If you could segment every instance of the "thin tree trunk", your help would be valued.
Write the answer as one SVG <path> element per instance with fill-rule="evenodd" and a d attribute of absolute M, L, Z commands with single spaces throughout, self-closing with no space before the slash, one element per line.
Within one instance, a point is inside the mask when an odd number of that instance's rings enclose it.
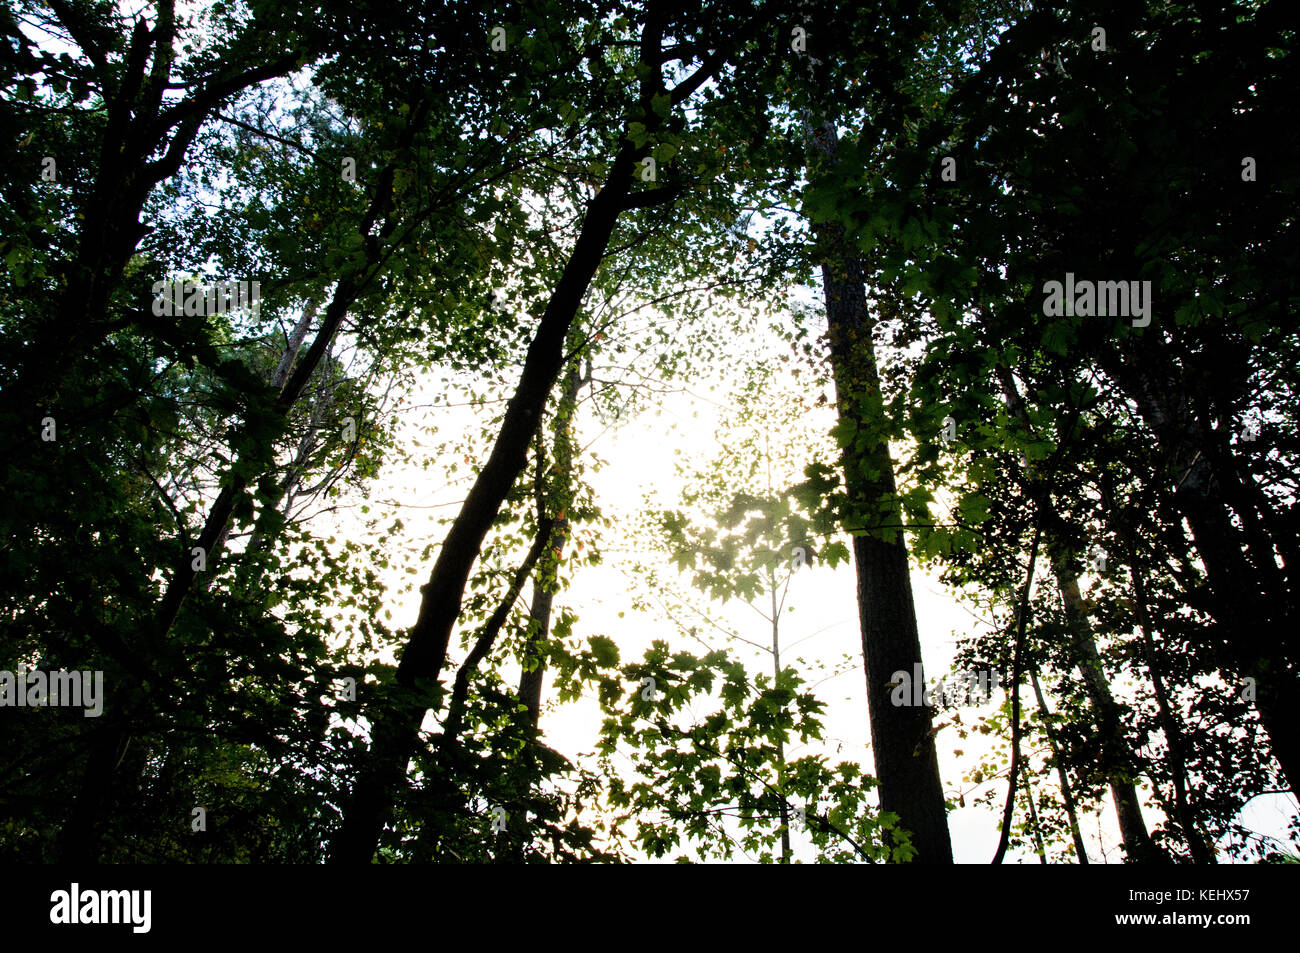
<path fill-rule="evenodd" d="M 1123 731 L 1122 708 L 1114 699 L 1081 598 L 1077 578 L 1065 568 L 1061 558 L 1053 559 L 1053 568 L 1065 608 L 1073 655 L 1092 707 L 1097 714 L 1103 762 L 1102 769 L 1108 783 L 1114 803 L 1125 850 L 1136 862 L 1167 863 L 1169 858 L 1151 840 L 1140 806 L 1140 801 L 1130 768 L 1131 750 Z"/>
<path fill-rule="evenodd" d="M 554 592 L 540 583 L 541 571 L 534 576 L 534 585 L 529 614 L 529 625 L 525 656 L 532 668 L 521 671 L 518 693 L 520 700 L 526 707 L 526 718 L 531 732 L 535 735 L 539 728 L 542 690 L 545 676 L 546 662 L 544 647 L 548 643 Z M 564 537 L 557 537 L 556 546 L 560 549 L 564 544 Z"/>
<path fill-rule="evenodd" d="M 169 655 L 166 638 L 193 588 L 210 577 L 212 567 L 223 548 L 230 529 L 230 522 L 238 498 L 257 477 L 234 469 L 230 483 L 223 487 L 210 509 L 197 544 L 203 551 L 208 568 L 200 577 L 188 552 L 184 554 L 174 569 L 150 628 L 153 651 L 161 655 Z M 309 383 L 311 377 L 332 346 L 335 335 L 349 309 L 369 279 L 359 272 L 340 279 L 311 346 L 294 369 L 288 373 L 269 411 L 270 417 L 281 427 Z M 384 221 L 379 238 L 386 238 L 398 224 L 390 215 L 394 202 L 393 185 L 397 169 L 396 158 L 379 175 L 375 196 L 357 229 L 363 240 L 366 268 L 376 268 L 384 253 L 379 241 L 370 233 L 377 222 Z M 399 145 L 399 153 L 410 149 L 431 105 L 426 93 L 416 97 L 410 121 Z"/>
<path fill-rule="evenodd" d="M 546 646 L 549 640 L 552 609 L 555 590 L 554 580 L 567 540 L 569 524 L 566 513 L 573 497 L 572 474 L 574 451 L 572 423 L 580 390 L 591 378 L 581 374 L 576 358 L 566 374 L 565 388 L 557 407 L 554 425 L 554 453 L 553 484 L 547 489 L 544 474 L 538 473 L 537 504 L 539 517 L 544 513 L 555 519 L 553 558 L 546 555 L 534 575 L 528 634 L 523 655 L 525 665 L 520 675 L 519 698 L 525 706 L 529 729 L 535 740 L 540 718 L 541 699 L 546 667 Z M 539 438 L 539 455 L 542 442 Z"/>
<path fill-rule="evenodd" d="M 1040 864 L 1047 865 L 1046 850 L 1042 835 L 1037 807 L 1035 802 L 1030 775 L 1028 769 L 1028 762 L 1022 762 L 1021 774 L 1024 780 L 1024 790 L 1030 815 L 1031 830 L 1037 853 L 1040 859 Z"/>
<path fill-rule="evenodd" d="M 1041 514 L 1036 514 L 1034 533 L 1031 544 L 1025 578 L 1017 603 L 1014 623 L 1016 628 L 1013 647 L 1011 684 L 1008 693 L 1011 704 L 1011 763 L 1009 773 L 1009 788 L 1004 807 L 999 842 L 991 863 L 995 865 L 1002 863 L 1008 846 L 1021 761 L 1020 683 L 1023 676 L 1023 645 L 1030 607 L 1030 597 L 1041 537 Z"/>
<path fill-rule="evenodd" d="M 1144 581 L 1136 563 L 1137 553 L 1128 538 L 1130 579 L 1143 650 L 1157 703 L 1159 718 L 1169 749 L 1170 769 L 1175 795 L 1174 800 L 1175 814 L 1194 863 L 1201 864 L 1217 864 L 1217 859 L 1189 801 L 1187 789 L 1185 739 L 1170 703 L 1151 633 L 1151 621 L 1149 615 L 1149 595 Z"/>
<path fill-rule="evenodd" d="M 1037 665 L 1030 669 L 1031 682 L 1040 711 L 1044 721 L 1044 728 L 1052 753 L 1070 826 L 1075 852 L 1080 864 L 1085 866 L 1089 862 L 1079 823 L 1076 804 L 1071 784 L 1064 764 L 1060 746 L 1055 732 L 1050 723 L 1051 714 L 1039 681 Z"/>
<path fill-rule="evenodd" d="M 778 738 L 776 744 L 777 792 L 779 796 L 779 802 L 781 841 L 781 863 L 789 864 L 792 858 L 789 832 L 790 814 L 785 785 L 785 753 L 783 740 Z M 772 646 L 774 681 L 774 686 L 779 682 L 781 670 L 779 642 L 779 610 L 776 581 L 774 568 L 769 564 L 767 570 L 771 601 Z M 771 488 L 769 477 L 769 493 Z"/>
<path fill-rule="evenodd" d="M 1053 555 L 1051 563 L 1065 610 L 1072 657 L 1080 672 L 1089 701 L 1097 715 L 1102 757 L 1102 770 L 1110 789 L 1126 851 L 1134 860 L 1151 863 L 1167 862 L 1168 858 L 1152 841 L 1140 808 L 1140 800 L 1128 766 L 1131 761 L 1131 748 L 1124 736 L 1121 707 L 1115 701 L 1101 661 L 1087 613 L 1083 606 L 1077 578 L 1070 570 L 1061 545 L 1067 534 L 1048 494 L 1037 494 Z M 998 363 L 996 371 L 1008 410 L 1027 436 L 1031 436 L 1030 424 L 1023 400 L 1006 365 Z M 1024 464 L 1026 480 L 1037 483 L 1041 477 L 1026 458 Z"/>

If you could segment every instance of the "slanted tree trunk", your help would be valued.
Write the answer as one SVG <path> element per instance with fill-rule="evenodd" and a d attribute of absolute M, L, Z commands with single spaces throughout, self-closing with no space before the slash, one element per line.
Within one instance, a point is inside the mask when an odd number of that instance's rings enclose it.
<path fill-rule="evenodd" d="M 1077 577 L 1066 569 L 1063 559 L 1053 558 L 1053 568 L 1065 609 L 1073 656 L 1090 702 L 1097 715 L 1102 757 L 1102 770 L 1111 791 L 1125 851 L 1133 861 L 1149 863 L 1167 863 L 1169 859 L 1152 841 L 1141 811 L 1140 801 L 1133 778 L 1132 749 L 1123 732 L 1122 706 L 1114 700 L 1086 611 L 1083 607 Z"/>
<path fill-rule="evenodd" d="M 1024 784 L 1024 791 L 1030 815 L 1030 828 L 1035 846 L 1035 850 L 1040 859 L 1040 864 L 1047 865 L 1046 849 L 1042 835 L 1039 817 L 1032 786 L 1032 780 L 1027 760 L 1021 763 L 1021 774 Z"/>
<path fill-rule="evenodd" d="M 580 237 L 553 294 L 530 347 L 518 387 L 508 405 L 493 449 L 448 533 L 423 594 L 419 617 L 411 629 L 398 668 L 398 686 L 389 709 L 376 713 L 370 755 L 356 781 L 343 824 L 331 848 L 334 862 L 369 862 L 391 807 L 391 792 L 404 776 L 430 698 L 422 689 L 433 689 L 442 670 L 451 633 L 458 616 L 469 573 L 502 502 L 523 466 L 546 399 L 563 362 L 562 346 L 569 326 L 605 252 L 632 175 L 632 149 L 622 149 L 607 182 L 590 204 Z"/>
<path fill-rule="evenodd" d="M 1110 789 L 1126 853 L 1135 861 L 1151 863 L 1168 862 L 1168 858 L 1152 841 L 1141 811 L 1140 802 L 1133 779 L 1132 749 L 1124 735 L 1121 707 L 1114 700 L 1080 593 L 1077 577 L 1071 570 L 1061 542 L 1067 537 L 1060 515 L 1054 510 L 1049 494 L 1041 494 L 1040 505 L 1052 556 L 1052 566 L 1064 607 L 1070 640 L 1070 653 L 1082 677 L 1086 694 L 1097 717 L 1102 759 L 1101 769 Z M 996 369 L 1008 411 L 1029 437 L 1030 425 L 1023 401 L 1009 369 L 999 362 Z M 1028 460 L 1022 460 L 1027 480 L 1038 481 L 1040 477 Z"/>
<path fill-rule="evenodd" d="M 1121 515 L 1116 522 L 1121 528 L 1120 536 L 1126 549 L 1134 605 L 1144 655 L 1156 700 L 1161 728 L 1166 737 L 1174 795 L 1173 811 L 1194 862 L 1198 864 L 1216 864 L 1217 860 L 1211 841 L 1206 835 L 1188 796 L 1187 786 L 1185 738 L 1170 702 L 1152 635 L 1149 595 L 1143 573 L 1138 564 L 1139 554 L 1131 531 Z"/>
<path fill-rule="evenodd" d="M 384 709 L 374 713 L 371 749 L 355 781 L 342 824 L 331 845 L 332 862 L 370 863 L 391 810 L 392 792 L 403 781 L 429 701 L 443 667 L 451 634 L 457 619 L 469 573 L 501 505 L 526 462 L 527 449 L 537 429 L 548 396 L 564 364 L 564 344 L 572 322 L 601 263 L 620 214 L 628 208 L 670 201 L 674 193 L 666 189 L 629 195 L 636 163 L 649 152 L 649 145 L 638 147 L 624 136 L 602 189 L 589 203 L 577 241 L 550 298 L 528 350 L 519 383 L 507 406 L 494 447 L 447 535 L 423 592 L 422 605 L 398 664 L 396 688 Z M 670 108 L 676 108 L 717 71 L 724 57 L 718 52 L 707 55 L 699 68 L 671 90 L 665 90 L 659 66 L 665 26 L 661 13 L 652 7 L 643 30 L 641 60 L 649 67 L 641 82 L 642 125 L 652 134 L 663 123 L 663 115 L 654 108 L 654 97 L 667 95 Z"/>
<path fill-rule="evenodd" d="M 460 740 L 464 728 L 471 681 L 481 664 L 489 655 L 528 579 L 548 548 L 557 542 L 557 522 L 539 509 L 533 542 L 497 607 L 481 628 L 467 657 L 457 670 L 442 734 L 438 741 L 439 773 L 426 780 L 426 784 L 433 792 L 441 811 L 448 813 L 463 811 L 468 800 L 455 781 L 462 763 Z M 417 845 L 417 853 L 421 859 L 434 852 L 441 837 L 440 827 L 426 818 L 421 828 Z M 539 442 L 537 465 L 539 475 L 545 464 Z"/>
<path fill-rule="evenodd" d="M 271 405 L 254 408 L 267 416 L 262 433 L 282 433 L 291 411 L 301 397 L 320 363 L 327 358 L 336 334 L 353 303 L 375 275 L 387 253 L 382 243 L 394 233 L 400 220 L 393 214 L 395 202 L 394 183 L 400 162 L 412 146 L 432 105 L 427 90 L 414 92 L 410 121 L 399 141 L 398 156 L 384 168 L 378 178 L 374 196 L 357 228 L 365 254 L 361 267 L 339 280 L 310 347 L 298 362 L 288 361 L 282 386 L 267 388 Z M 196 544 L 203 551 L 209 571 L 199 574 L 188 552 L 183 555 L 175 567 L 148 632 L 153 652 L 163 657 L 170 655 L 166 638 L 193 589 L 204 584 L 211 575 L 210 570 L 224 548 L 238 498 L 270 466 L 271 436 L 252 442 L 241 432 L 232 441 L 232 446 L 242 449 L 228 484 L 223 487 L 210 508 Z"/>
<path fill-rule="evenodd" d="M 1085 865 L 1089 862 L 1079 823 L 1076 803 L 1069 777 L 1061 753 L 1061 747 L 1050 721 L 1051 715 L 1039 679 L 1037 666 L 1030 668 L 1031 682 L 1043 721 L 1061 789 L 1064 804 L 1070 826 L 1072 839 L 1080 865 Z"/>

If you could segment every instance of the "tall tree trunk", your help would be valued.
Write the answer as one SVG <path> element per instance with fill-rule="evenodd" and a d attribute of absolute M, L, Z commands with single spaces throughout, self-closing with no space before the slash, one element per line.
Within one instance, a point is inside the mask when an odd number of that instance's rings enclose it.
<path fill-rule="evenodd" d="M 430 698 L 422 689 L 433 688 L 442 669 L 450 636 L 457 619 L 470 569 L 509 489 L 521 471 L 545 402 L 563 361 L 562 346 L 569 326 L 604 254 L 632 175 L 632 151 L 623 149 L 605 186 L 590 204 L 581 235 L 552 296 L 529 349 L 521 379 L 507 407 L 492 453 L 480 472 L 446 538 L 424 591 L 419 615 L 409 634 L 398 668 L 398 684 L 390 707 L 376 714 L 370 755 L 357 779 L 343 825 L 335 839 L 332 852 L 335 862 L 369 862 L 390 809 L 390 793 L 404 776 Z"/>
<path fill-rule="evenodd" d="M 1133 598 L 1144 655 L 1156 700 L 1160 723 L 1167 742 L 1174 795 L 1174 812 L 1193 860 L 1197 864 L 1216 864 L 1217 860 L 1211 842 L 1206 836 L 1189 799 L 1187 787 L 1185 738 L 1170 702 L 1152 635 L 1149 595 L 1143 575 L 1137 563 L 1138 555 L 1131 530 L 1127 529 L 1122 517 L 1116 522 L 1122 527 L 1120 535 L 1127 550 L 1125 554 L 1129 567 Z"/>
<path fill-rule="evenodd" d="M 902 828 L 911 831 L 916 863 L 952 863 L 952 853 L 929 707 L 893 704 L 889 685 L 896 671 L 912 672 L 922 662 L 901 512 L 884 424 L 884 412 L 861 266 L 856 254 L 846 247 L 842 228 L 823 224 L 815 228 L 819 243 L 831 358 L 840 421 L 851 421 L 857 436 L 843 454 L 846 487 L 856 518 L 853 548 L 873 756 L 879 785 L 881 810 L 898 814 Z M 810 134 L 810 146 L 833 165 L 838 137 L 834 124 L 826 123 Z"/>
<path fill-rule="evenodd" d="M 1102 771 L 1111 791 L 1125 851 L 1134 861 L 1148 863 L 1167 863 L 1169 859 L 1152 841 L 1140 807 L 1140 801 L 1133 778 L 1132 749 L 1123 731 L 1122 708 L 1114 699 L 1082 600 L 1076 576 L 1066 568 L 1063 557 L 1053 558 L 1053 568 L 1065 609 L 1073 656 L 1090 703 L 1097 715 L 1102 759 Z"/>
<path fill-rule="evenodd" d="M 776 789 L 779 796 L 779 811 L 781 838 L 780 863 L 789 864 L 792 858 L 789 831 L 790 815 L 785 783 L 785 752 L 783 739 L 778 738 L 776 742 L 776 762 L 777 778 Z M 779 642 L 779 608 L 775 570 L 771 564 L 767 568 L 771 607 L 772 643 L 774 686 L 779 683 L 781 668 Z M 769 477 L 768 489 L 770 494 L 772 488 Z"/>

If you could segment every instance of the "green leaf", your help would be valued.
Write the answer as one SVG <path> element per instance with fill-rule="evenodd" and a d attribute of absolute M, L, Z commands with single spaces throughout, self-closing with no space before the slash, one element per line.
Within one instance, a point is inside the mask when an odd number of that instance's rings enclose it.
<path fill-rule="evenodd" d="M 619 649 L 614 641 L 604 636 L 592 636 L 588 639 L 595 661 L 603 668 L 615 668 L 619 663 Z"/>

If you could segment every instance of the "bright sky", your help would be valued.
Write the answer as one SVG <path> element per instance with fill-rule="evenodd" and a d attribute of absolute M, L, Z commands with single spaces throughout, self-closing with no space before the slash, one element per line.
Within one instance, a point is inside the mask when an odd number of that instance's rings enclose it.
<path fill-rule="evenodd" d="M 681 633 L 663 612 L 640 612 L 633 607 L 634 593 L 646 591 L 629 569 L 632 558 L 663 560 L 648 553 L 627 551 L 619 528 L 631 525 L 653 500 L 655 506 L 680 508 L 684 482 L 675 465 L 685 461 L 689 470 L 703 470 L 718 453 L 714 434 L 727 415 L 728 381 L 692 382 L 690 389 L 658 399 L 656 408 L 612 426 L 584 402 L 578 416 L 579 443 L 608 462 L 599 472 L 588 474 L 600 506 L 615 528 L 602 532 L 603 564 L 578 568 L 570 587 L 556 597 L 556 608 L 570 606 L 578 616 L 575 639 L 605 634 L 618 644 L 623 662 L 635 660 L 654 639 L 666 639 L 673 648 L 700 653 L 705 647 Z M 792 744 L 788 758 L 820 751 L 832 762 L 856 759 L 868 773 L 872 770 L 852 566 L 801 568 L 791 581 L 782 622 L 783 664 L 797 666 L 825 704 L 826 743 L 808 750 Z M 448 485 L 440 477 L 451 459 L 432 460 L 428 470 L 386 468 L 372 499 L 401 501 L 407 540 L 390 582 L 422 584 L 432 564 L 418 559 L 418 551 L 444 534 L 431 520 L 453 515 L 469 486 L 463 458 L 456 480 Z M 975 734 L 961 741 L 950 725 L 937 738 L 944 789 L 953 800 L 963 793 L 967 804 L 948 816 L 957 861 L 986 864 L 995 852 L 1005 785 L 1002 779 L 977 785 L 962 780 L 983 752 Z M 934 578 L 913 569 L 913 586 L 927 675 L 931 683 L 950 669 L 959 638 L 982 624 Z M 593 750 L 601 714 L 593 698 L 560 707 L 551 699 L 544 709 L 542 724 L 548 743 L 573 760 Z M 744 603 L 708 604 L 666 560 L 659 567 L 659 578 L 677 600 L 691 599 L 722 626 L 754 642 L 770 643 L 770 624 Z M 1109 801 L 1099 812 L 1080 817 L 1091 861 L 1119 860 L 1119 837 Z M 450 437 L 475 422 L 474 408 L 456 407 L 412 413 L 409 425 L 438 423 L 439 438 Z M 771 655 L 712 632 L 709 641 L 716 647 L 730 646 L 754 672 L 771 670 Z M 1262 797 L 1253 804 L 1252 818 L 1275 835 L 1284 829 L 1286 812 Z M 418 592 L 409 592 L 391 602 L 394 626 L 410 625 L 418 610 Z M 834 423 L 834 412 L 827 406 L 805 420 L 809 435 L 824 434 Z M 756 330 L 753 339 L 733 341 L 738 356 L 769 352 L 772 345 Z M 795 859 L 811 859 L 813 848 L 794 834 Z M 1010 852 L 1008 862 L 1037 863 L 1032 852 Z M 993 788 L 993 806 L 975 805 L 974 798 Z M 1026 711 L 1034 705 L 1028 689 L 1021 695 Z M 414 395 L 410 403 L 424 405 L 431 394 Z M 449 392 L 442 399 L 454 404 L 462 399 Z M 1160 820 L 1158 812 L 1147 811 L 1152 826 Z M 345 520 L 338 525 L 341 536 L 350 533 Z M 970 722 L 989 708 L 971 710 Z"/>

